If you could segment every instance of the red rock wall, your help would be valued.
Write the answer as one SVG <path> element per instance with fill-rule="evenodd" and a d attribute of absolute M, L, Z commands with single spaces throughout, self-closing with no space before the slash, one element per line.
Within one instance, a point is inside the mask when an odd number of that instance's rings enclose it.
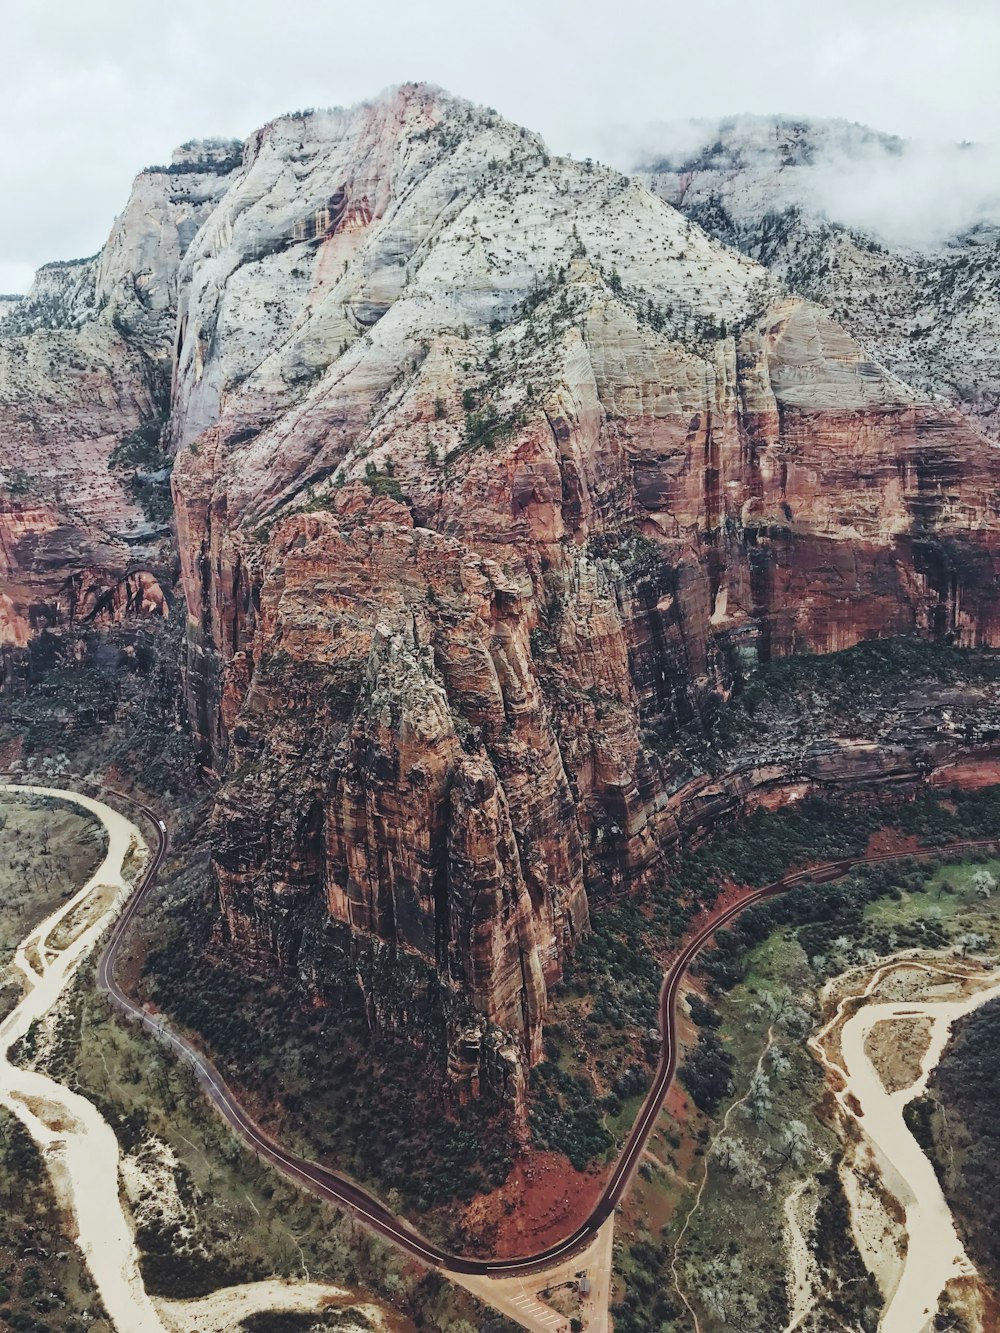
<path fill-rule="evenodd" d="M 665 346 L 606 301 L 565 345 L 561 383 L 503 448 L 463 456 L 442 487 L 417 446 L 439 384 L 420 385 L 391 439 L 405 504 L 375 497 L 362 483 L 327 492 L 329 509 L 256 527 L 263 500 L 247 498 L 249 456 L 214 430 L 178 465 L 177 496 L 185 585 L 195 628 L 189 683 L 208 752 L 221 775 L 216 871 L 230 939 L 267 966 L 294 967 L 307 904 L 321 897 L 332 918 L 429 961 L 446 984 L 537 1056 L 547 991 L 588 917 L 587 892 L 612 893 L 662 871 L 664 850 L 789 774 L 738 776 L 720 786 L 694 773 L 684 751 L 743 663 L 796 652 L 833 652 L 871 636 L 914 632 L 963 644 L 998 642 L 996 467 L 988 447 L 949 409 L 912 402 L 812 308 L 789 303 L 758 328 L 703 355 Z M 291 454 L 269 455 L 259 483 L 276 494 L 303 457 L 301 440 Z M 870 781 L 913 759 L 878 755 Z M 853 782 L 856 757 L 835 763 L 832 783 Z"/>

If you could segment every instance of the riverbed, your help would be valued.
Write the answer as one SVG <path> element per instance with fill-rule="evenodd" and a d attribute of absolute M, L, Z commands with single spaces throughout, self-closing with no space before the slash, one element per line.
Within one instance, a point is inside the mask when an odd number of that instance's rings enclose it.
<path fill-rule="evenodd" d="M 108 833 L 107 854 L 93 875 L 73 896 L 25 936 L 16 950 L 14 965 L 23 980 L 24 997 L 0 1025 L 0 1103 L 24 1124 L 45 1160 L 59 1202 L 68 1219 L 110 1320 L 119 1333 L 175 1333 L 179 1330 L 223 1333 L 253 1311 L 276 1309 L 313 1312 L 351 1299 L 350 1291 L 322 1283 L 275 1280 L 228 1288 L 196 1302 L 152 1301 L 143 1285 L 133 1231 L 122 1205 L 119 1184 L 120 1152 L 114 1132 L 89 1100 L 42 1073 L 18 1068 L 8 1055 L 33 1024 L 50 1014 L 83 960 L 91 953 L 124 901 L 150 854 L 138 827 L 104 802 L 68 791 L 34 786 L 4 785 L 6 793 L 49 797 L 74 803 L 100 819 Z M 363 1312 L 376 1327 L 383 1327 L 378 1308 L 367 1304 Z"/>
<path fill-rule="evenodd" d="M 924 1333 L 932 1324 L 942 1293 L 952 1283 L 974 1284 L 977 1273 L 964 1248 L 933 1166 L 905 1124 L 904 1108 L 923 1093 L 958 1020 L 1000 994 L 1000 973 L 958 960 L 906 956 L 882 964 L 865 974 L 853 973 L 831 985 L 840 998 L 830 1019 L 809 1043 L 823 1066 L 846 1123 L 854 1127 L 879 1174 L 881 1187 L 897 1202 L 902 1215 L 899 1255 L 886 1253 L 878 1260 L 879 1241 L 871 1235 L 871 1218 L 862 1211 L 856 1190 L 851 1198 L 853 1227 L 858 1246 L 880 1284 L 885 1300 L 878 1333 Z M 879 1024 L 922 1022 L 927 1033 L 916 1077 L 905 1086 L 888 1089 L 873 1061 L 871 1035 Z"/>

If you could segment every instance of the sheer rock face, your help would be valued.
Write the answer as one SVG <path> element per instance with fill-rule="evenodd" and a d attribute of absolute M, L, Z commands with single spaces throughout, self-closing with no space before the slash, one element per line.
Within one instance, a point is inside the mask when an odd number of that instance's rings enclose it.
<path fill-rule="evenodd" d="M 207 760 L 220 776 L 217 867 L 228 935 L 263 966 L 304 967 L 303 926 L 319 901 L 332 919 L 422 959 L 488 1020 L 516 1033 L 534 1057 L 548 989 L 587 917 L 587 898 L 662 874 L 662 852 L 680 835 L 783 775 L 744 776 L 716 790 L 685 761 L 685 737 L 699 735 L 740 669 L 770 655 L 841 649 L 871 635 L 917 631 L 966 644 L 996 642 L 996 465 L 985 441 L 960 415 L 883 371 L 818 305 L 778 295 L 760 267 L 721 248 L 633 182 L 608 171 L 550 159 L 533 136 L 425 89 L 406 89 L 364 109 L 272 123 L 249 143 L 245 167 L 185 258 L 172 431 L 180 449 L 174 483 L 191 634 L 188 686 Z"/>
<path fill-rule="evenodd" d="M 159 588 L 137 596 L 136 591 L 163 576 L 171 564 L 168 528 L 148 522 L 129 485 L 129 472 L 110 466 L 115 446 L 141 428 L 154 437 L 169 393 L 180 259 L 203 216 L 213 208 L 233 167 L 232 148 L 210 145 L 179 152 L 171 168 L 151 169 L 138 175 L 129 203 L 101 253 L 88 261 L 43 266 L 25 299 L 5 308 L 0 327 L 0 647 L 23 647 L 39 630 L 80 627 L 118 609 L 127 614 L 162 613 L 166 602 Z"/>
<path fill-rule="evenodd" d="M 229 767 L 236 771 L 223 788 L 218 820 L 220 893 L 230 936 L 264 965 L 296 966 L 310 903 L 321 898 L 330 918 L 424 958 L 494 1024 L 521 1033 L 530 1052 L 536 1055 L 547 984 L 558 976 L 564 951 L 588 924 L 582 857 L 571 794 L 554 733 L 534 677 L 525 613 L 519 594 L 497 567 L 450 538 L 411 527 L 404 507 L 384 500 L 385 516 L 310 514 L 282 519 L 263 558 L 273 564 L 253 572 L 249 602 L 260 601 L 252 641 L 229 662 L 220 712 L 230 718 Z"/>
<path fill-rule="evenodd" d="M 711 782 L 692 761 L 735 679 L 768 656 L 841 649 L 870 636 L 914 631 L 963 644 L 997 643 L 997 466 L 986 440 L 957 412 L 888 374 L 817 305 L 783 295 L 765 269 L 718 243 L 636 182 L 603 168 L 549 158 L 537 137 L 425 87 L 406 87 L 358 109 L 277 120 L 252 137 L 171 274 L 147 289 L 178 291 L 170 422 L 179 559 L 188 618 L 187 699 L 206 765 L 220 780 L 213 830 L 223 943 L 257 969 L 297 973 L 321 990 L 360 985 L 372 1026 L 424 1031 L 431 994 L 450 1037 L 450 1068 L 469 1086 L 520 1085 L 505 1032 L 536 1059 L 547 997 L 596 897 L 659 877 L 676 838 L 795 775 L 775 767 Z M 842 759 L 815 758 L 818 783 L 905 769 L 901 760 L 845 751 Z M 99 269 L 116 292 L 126 287 L 127 261 L 105 255 Z M 161 254 L 143 230 L 142 254 Z"/>
<path fill-rule="evenodd" d="M 794 291 L 823 303 L 876 359 L 913 385 L 945 396 L 995 443 L 1000 442 L 1000 213 L 991 183 L 996 163 L 988 150 L 973 144 L 929 144 L 903 140 L 848 122 L 744 116 L 704 129 L 703 149 L 649 153 L 637 170 L 639 180 L 721 240 L 765 264 Z M 906 207 L 920 179 L 937 185 L 934 207 Z M 678 142 L 691 143 L 694 126 L 687 126 Z M 943 182 L 962 182 L 953 191 Z"/>

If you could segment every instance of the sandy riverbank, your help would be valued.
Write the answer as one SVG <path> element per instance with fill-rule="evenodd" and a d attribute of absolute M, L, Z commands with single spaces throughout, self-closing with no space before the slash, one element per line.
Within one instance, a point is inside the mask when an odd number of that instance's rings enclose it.
<path fill-rule="evenodd" d="M 92 951 L 143 867 L 149 851 L 137 826 L 101 801 L 57 789 L 5 785 L 5 793 L 40 795 L 72 802 L 98 816 L 108 833 L 108 848 L 103 862 L 77 893 L 26 935 L 16 950 L 14 965 L 24 978 L 25 996 L 0 1025 L 0 1102 L 26 1126 L 46 1162 L 60 1204 L 69 1220 L 110 1320 L 121 1333 L 228 1333 L 247 1315 L 269 1309 L 310 1312 L 353 1304 L 351 1291 L 316 1282 L 271 1281 L 226 1288 L 199 1301 L 152 1301 L 143 1286 L 132 1228 L 122 1206 L 119 1187 L 120 1152 L 114 1132 L 90 1101 L 40 1072 L 20 1069 L 9 1060 L 10 1051 L 35 1022 L 50 1014 L 84 958 Z M 384 1327 L 378 1306 L 359 1306 L 374 1327 Z"/>
<path fill-rule="evenodd" d="M 882 1288 L 886 1303 L 879 1324 L 880 1333 L 922 1333 L 931 1327 L 942 1294 L 950 1284 L 969 1285 L 977 1273 L 963 1247 L 934 1169 L 904 1121 L 905 1106 L 925 1091 L 929 1076 L 940 1059 L 956 1020 L 1000 995 L 1000 974 L 956 961 L 907 956 L 837 980 L 828 989 L 839 996 L 831 1018 L 809 1043 L 820 1060 L 847 1126 L 852 1126 L 857 1142 L 856 1164 L 871 1162 L 879 1173 L 881 1187 L 897 1201 L 902 1218 L 901 1255 L 875 1262 L 885 1237 L 872 1237 L 872 1227 L 892 1226 L 861 1200 L 861 1190 L 848 1190 L 856 1242 Z M 871 1037 L 880 1024 L 919 1021 L 927 1032 L 915 1077 L 901 1085 L 898 1077 L 886 1086 L 872 1058 L 878 1049 Z"/>

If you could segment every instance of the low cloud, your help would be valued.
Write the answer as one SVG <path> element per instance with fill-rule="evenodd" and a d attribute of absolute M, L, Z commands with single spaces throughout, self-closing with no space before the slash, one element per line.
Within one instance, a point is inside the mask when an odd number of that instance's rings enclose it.
<path fill-rule="evenodd" d="M 909 144 L 899 157 L 870 153 L 857 161 L 833 160 L 819 164 L 812 186 L 816 204 L 828 217 L 902 245 L 924 246 L 938 244 L 979 224 L 1000 224 L 1000 145 L 958 145 Z"/>
<path fill-rule="evenodd" d="M 778 207 L 794 204 L 895 245 L 926 248 L 938 245 L 980 224 L 1000 225 L 1000 144 L 940 143 L 893 137 L 847 121 L 751 116 L 729 118 L 653 124 L 638 129 L 620 128 L 603 134 L 600 152 L 623 170 L 648 170 L 655 167 L 678 173 L 699 165 L 719 167 L 721 187 L 732 194 L 734 209 L 759 207 L 761 192 L 753 187 L 768 181 L 767 201 Z M 739 190 L 725 183 L 737 175 L 741 178 Z M 712 153 L 713 146 L 722 142 L 725 154 Z"/>

